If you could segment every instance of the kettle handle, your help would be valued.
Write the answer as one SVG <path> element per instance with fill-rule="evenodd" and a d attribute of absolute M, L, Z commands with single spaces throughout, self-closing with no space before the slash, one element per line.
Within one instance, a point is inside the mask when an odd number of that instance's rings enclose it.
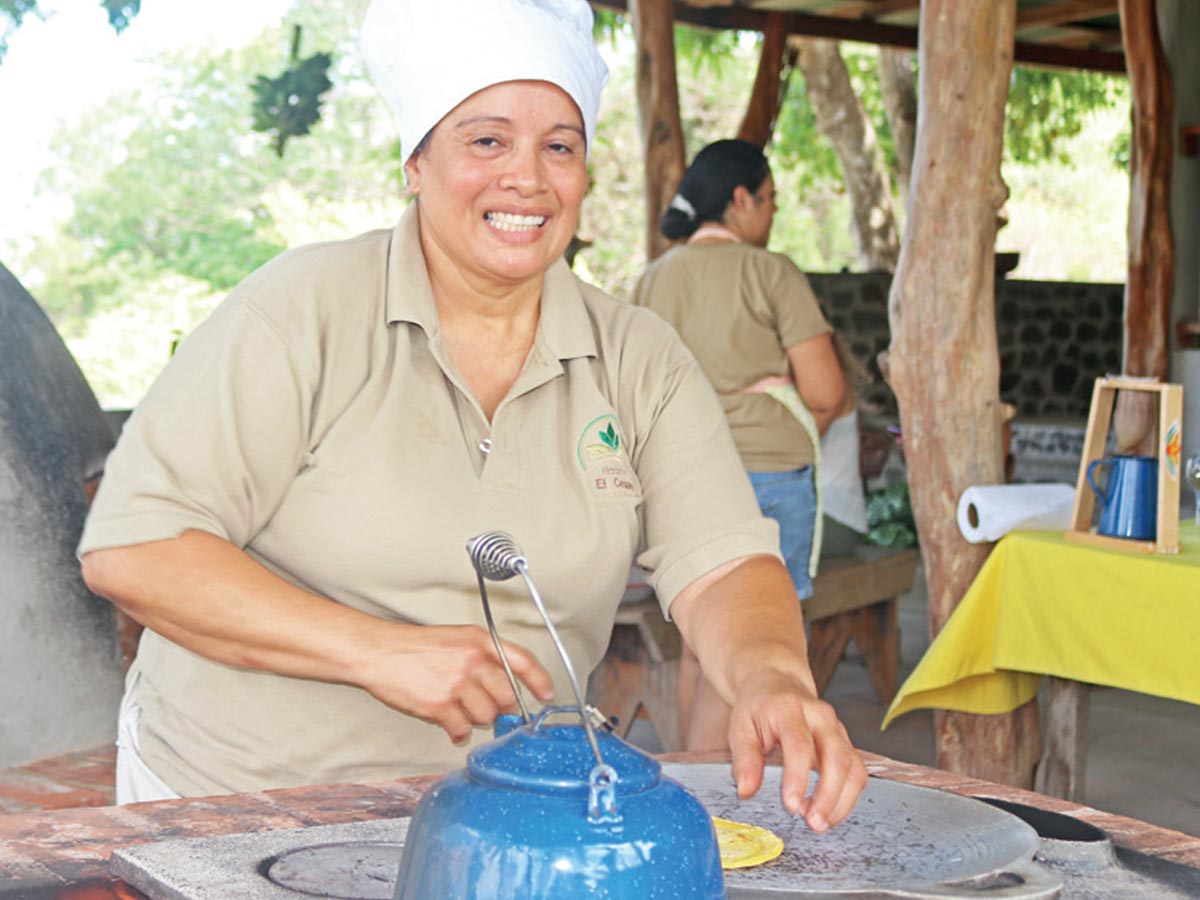
<path fill-rule="evenodd" d="M 467 544 L 467 549 L 478 576 L 478 584 L 491 635 L 519 701 L 520 691 L 505 657 L 502 645 L 492 619 L 486 594 L 485 579 L 501 581 L 519 575 L 523 580 L 563 664 L 577 700 L 579 713 L 592 751 L 598 766 L 605 766 L 580 682 L 565 647 L 530 575 L 528 563 L 511 535 L 498 531 L 493 531 L 474 536 Z M 521 706 L 524 719 L 528 723 L 530 718 L 522 702 Z"/>
<path fill-rule="evenodd" d="M 1101 492 L 1096 483 L 1095 478 L 1095 469 L 1099 466 L 1112 462 L 1106 457 L 1093 460 L 1088 466 L 1086 472 L 1086 479 L 1097 499 L 1102 504 L 1107 502 L 1107 496 Z"/>

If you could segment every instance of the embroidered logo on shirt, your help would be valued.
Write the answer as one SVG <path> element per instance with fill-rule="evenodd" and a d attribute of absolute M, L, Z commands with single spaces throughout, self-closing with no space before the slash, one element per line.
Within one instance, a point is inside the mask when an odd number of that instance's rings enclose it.
<path fill-rule="evenodd" d="M 640 497 L 640 489 L 635 475 L 622 447 L 622 442 L 618 429 L 619 423 L 614 415 L 606 414 L 591 421 L 584 428 L 577 443 L 577 457 L 587 483 L 594 494 L 610 497 Z"/>

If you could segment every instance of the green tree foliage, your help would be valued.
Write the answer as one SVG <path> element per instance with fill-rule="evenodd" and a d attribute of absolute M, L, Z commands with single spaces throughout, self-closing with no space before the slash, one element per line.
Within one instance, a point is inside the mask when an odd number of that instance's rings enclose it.
<path fill-rule="evenodd" d="M 3 24 L 3 28 L 0 32 L 0 63 L 8 50 L 8 40 L 29 14 L 44 19 L 44 13 L 37 0 L 0 0 L 0 20 Z M 100 0 L 99 6 L 106 12 L 110 24 L 117 33 L 122 32 L 139 12 L 141 0 Z"/>
<path fill-rule="evenodd" d="M 1027 164 L 1050 160 L 1065 162 L 1064 149 L 1068 139 L 1078 135 L 1093 112 L 1129 102 L 1128 81 L 1124 78 L 1091 72 L 1038 69 L 1024 66 L 1015 66 L 1011 77 L 1005 128 L 1005 156 L 1012 161 Z"/>
<path fill-rule="evenodd" d="M 140 12 L 141 0 L 102 0 L 101 4 L 107 12 L 109 22 L 117 33 L 122 32 Z"/>
<path fill-rule="evenodd" d="M 110 98 L 79 121 L 66 124 L 51 147 L 58 161 L 41 177 L 39 193 L 71 201 L 59 229 L 0 249 L 7 264 L 44 304 L 107 404 L 134 403 L 167 358 L 173 339 L 189 332 L 235 283 L 283 249 L 392 225 L 405 203 L 399 146 L 390 112 L 370 83 L 357 51 L 357 30 L 367 0 L 296 0 L 285 22 L 239 51 L 200 50 L 163 55 L 134 90 Z M 600 16 L 598 28 L 609 46 L 613 75 L 602 102 L 597 140 L 589 161 L 595 189 L 586 198 L 579 233 L 592 243 L 578 255 L 577 269 L 616 296 L 626 296 L 644 266 L 642 145 L 638 124 L 632 37 L 621 18 Z M 835 270 L 852 261 L 854 249 L 835 159 L 815 128 L 799 76 L 793 76 L 780 128 L 770 152 L 781 205 L 771 244 L 810 270 Z M 680 26 L 680 96 L 686 152 L 690 159 L 705 143 L 736 133 L 758 62 L 755 35 L 702 33 Z M 321 123 L 287 145 L 286 160 L 275 153 L 275 136 L 253 130 L 255 75 L 288 69 L 290 38 L 296 23 L 332 61 L 326 74 L 334 87 L 321 95 Z M 875 78 L 872 48 L 846 46 L 847 65 L 890 153 L 890 140 Z M 5 12 L 23 0 L 0 0 Z M 1039 113 L 1060 102 L 1052 94 Z"/>
<path fill-rule="evenodd" d="M 840 192 L 842 188 L 841 170 L 833 148 L 819 130 L 803 78 L 797 71 L 791 76 L 772 146 L 772 157 L 796 172 L 797 186 L 804 191 L 816 189 Z M 843 43 L 841 49 L 854 88 L 875 127 L 886 158 L 894 167 L 895 157 L 890 130 L 887 125 L 879 83 L 875 71 L 875 48 L 863 45 Z"/>
<path fill-rule="evenodd" d="M 395 136 L 388 112 L 366 81 L 352 48 L 362 0 L 304 0 L 293 15 L 337 55 L 331 76 L 348 87 L 328 100 L 325 118 L 338 127 L 319 127 L 290 147 L 285 163 L 273 151 L 273 137 L 252 131 L 253 76 L 285 64 L 290 22 L 238 52 L 206 50 L 163 55 L 136 90 L 110 98 L 79 121 L 65 126 L 51 145 L 59 161 L 40 178 L 38 194 L 70 198 L 71 210 L 57 232 L 26 238 L 22 253 L 4 249 L 5 261 L 34 292 L 72 348 L 105 403 L 133 402 L 166 360 L 173 338 L 189 332 L 229 289 L 257 267 L 289 247 L 390 225 L 402 206 Z M 121 377 L 120 358 L 130 360 Z"/>
<path fill-rule="evenodd" d="M 2 62 L 8 48 L 8 41 L 12 34 L 22 23 L 27 15 L 35 15 L 41 17 L 42 13 L 38 6 L 37 0 L 0 0 L 0 20 L 4 26 L 0 33 L 0 62 Z"/>
<path fill-rule="evenodd" d="M 259 198 L 277 169 L 257 161 L 249 163 L 246 144 L 247 122 L 236 111 L 249 108 L 247 67 L 227 54 L 208 58 L 179 57 L 166 63 L 159 80 L 128 96 L 113 98 L 105 107 L 90 114 L 79 131 L 64 137 L 60 151 L 70 163 L 48 174 L 48 186 L 72 198 L 75 211 L 64 230 L 87 248 L 81 264 L 100 267 L 120 257 L 144 260 L 160 272 L 173 272 L 209 284 L 213 290 L 227 290 L 249 271 L 282 250 L 285 244 L 272 233 L 272 217 Z"/>

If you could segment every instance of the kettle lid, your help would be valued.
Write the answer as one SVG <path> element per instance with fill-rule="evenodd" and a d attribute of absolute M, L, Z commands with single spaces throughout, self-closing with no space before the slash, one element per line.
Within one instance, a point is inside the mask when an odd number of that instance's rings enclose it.
<path fill-rule="evenodd" d="M 557 708 L 547 708 L 537 715 L 531 723 L 514 728 L 495 740 L 477 748 L 468 755 L 467 770 L 474 779 L 498 786 L 550 794 L 588 793 L 592 771 L 599 765 L 583 727 L 578 724 L 545 725 L 546 714 L 562 711 Z M 617 794 L 625 795 L 650 789 L 661 781 L 661 765 L 653 758 L 610 732 L 602 731 L 595 736 L 604 762 L 616 772 Z M 499 734 L 508 724 L 498 720 L 496 729 Z"/>

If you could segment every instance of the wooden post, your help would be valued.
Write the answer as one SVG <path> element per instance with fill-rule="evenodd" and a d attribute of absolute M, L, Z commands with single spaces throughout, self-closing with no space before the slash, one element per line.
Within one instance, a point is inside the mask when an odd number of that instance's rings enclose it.
<path fill-rule="evenodd" d="M 794 62 L 794 51 L 789 49 L 787 38 L 788 32 L 786 15 L 773 11 L 766 16 L 759 62 L 749 102 L 738 132 L 737 137 L 763 147 L 769 143 L 786 93 L 789 73 Z"/>
<path fill-rule="evenodd" d="M 1169 378 L 1169 342 L 1174 263 L 1174 248 L 1169 218 L 1171 172 L 1174 154 L 1172 81 L 1157 27 L 1155 0 L 1120 0 L 1121 31 L 1133 99 L 1133 122 L 1131 146 L 1131 177 L 1128 219 L 1128 273 L 1125 297 L 1124 373 L 1139 376 L 1153 376 L 1165 381 Z"/>
<path fill-rule="evenodd" d="M 636 39 L 638 107 L 644 154 L 647 259 L 652 260 L 666 250 L 670 242 L 659 233 L 658 225 L 685 171 L 685 153 L 680 115 L 673 29 L 673 10 L 670 0 L 630 0 L 628 6 Z"/>
<path fill-rule="evenodd" d="M 1084 799 L 1086 774 L 1086 757 L 1089 719 L 1090 685 L 1052 676 L 1047 679 L 1046 730 L 1044 753 L 1038 767 L 1035 787 L 1038 792 L 1082 803 Z"/>
<path fill-rule="evenodd" d="M 909 209 L 900 257 L 888 302 L 892 339 L 886 365 L 899 404 L 910 491 L 928 583 L 930 628 L 936 635 L 967 589 L 990 551 L 987 546 L 966 543 L 956 524 L 957 500 L 970 485 L 1003 483 L 1002 424 L 994 301 L 994 245 L 997 213 L 1008 193 L 999 175 L 1005 107 L 1014 46 L 1015 2 L 964 3 L 959 0 L 923 0 L 921 12 L 918 123 Z M 1011 714 L 988 716 L 939 711 L 935 721 L 939 767 L 1012 785 L 1031 787 L 1039 749 L 1036 705 L 1027 704 Z"/>

